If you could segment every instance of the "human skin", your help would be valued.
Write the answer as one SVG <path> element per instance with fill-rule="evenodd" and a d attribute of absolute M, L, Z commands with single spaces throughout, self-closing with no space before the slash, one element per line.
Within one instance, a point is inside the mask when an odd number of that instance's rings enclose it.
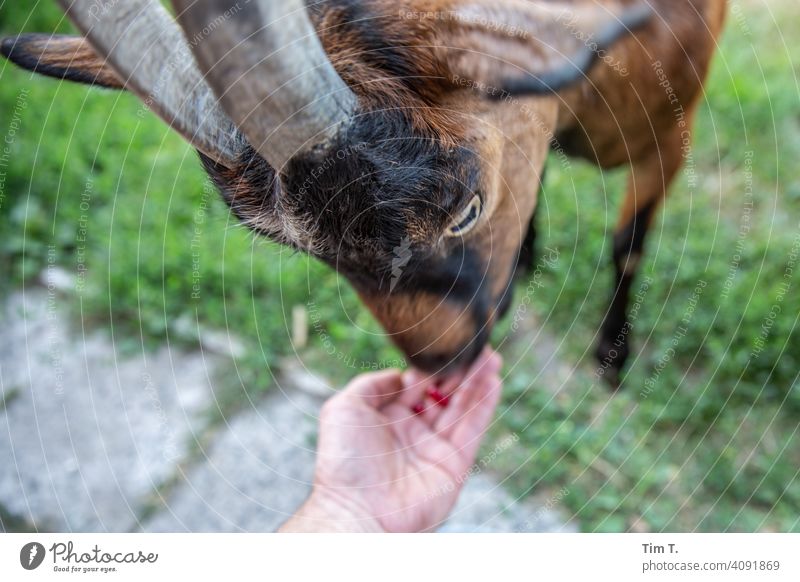
<path fill-rule="evenodd" d="M 501 357 L 487 348 L 466 372 L 441 382 L 414 370 L 403 373 L 395 370 L 361 375 L 325 404 L 321 412 L 317 461 L 312 493 L 300 509 L 280 528 L 280 532 L 417 532 L 433 530 L 444 522 L 455 503 L 498 403 L 501 387 Z"/>

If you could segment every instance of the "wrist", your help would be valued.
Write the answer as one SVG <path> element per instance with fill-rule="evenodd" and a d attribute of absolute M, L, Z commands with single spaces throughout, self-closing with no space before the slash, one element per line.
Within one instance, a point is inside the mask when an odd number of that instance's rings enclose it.
<path fill-rule="evenodd" d="M 379 533 L 384 531 L 375 517 L 354 501 L 330 490 L 315 487 L 307 501 L 300 508 L 278 531 L 288 533 L 336 532 L 341 533 Z"/>

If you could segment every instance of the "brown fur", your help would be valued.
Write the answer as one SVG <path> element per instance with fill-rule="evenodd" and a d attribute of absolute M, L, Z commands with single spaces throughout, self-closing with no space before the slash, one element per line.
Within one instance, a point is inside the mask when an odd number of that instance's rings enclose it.
<path fill-rule="evenodd" d="M 514 255 L 518 250 L 536 204 L 537 187 L 550 140 L 572 154 L 584 157 L 605 168 L 627 165 L 631 168 L 631 179 L 621 211 L 618 230 L 629 226 L 638 208 L 664 197 L 681 161 L 681 132 L 691 130 L 691 120 L 724 20 L 724 0 L 655 0 L 656 16 L 652 24 L 608 50 L 608 60 L 626 69 L 627 77 L 600 61 L 583 83 L 552 98 L 507 98 L 491 103 L 481 91 L 448 87 L 453 66 L 466 66 L 486 91 L 498 81 L 495 62 L 474 56 L 476 51 L 506 58 L 545 58 L 534 37 L 526 50 L 519 38 L 505 38 L 494 30 L 481 30 L 480 25 L 460 26 L 453 21 L 428 19 L 404 21 L 396 16 L 400 10 L 444 14 L 470 5 L 511 24 L 515 17 L 497 0 L 474 2 L 461 1 L 409 0 L 399 3 L 380 0 L 370 4 L 377 25 L 394 44 L 411 51 L 418 66 L 417 74 L 426 79 L 425 91 L 412 90 L 396 79 L 387 80 L 378 72 L 365 70 L 358 42 L 349 34 L 334 36 L 327 31 L 336 30 L 335 14 L 329 14 L 319 33 L 339 72 L 365 97 L 387 106 L 413 110 L 415 123 L 445 142 L 464 140 L 481 155 L 488 221 L 469 236 L 480 241 L 496 297 L 502 293 L 510 276 Z M 447 329 L 447 338 L 475 335 L 475 325 L 463 318 L 454 318 L 467 328 L 456 334 L 444 315 L 431 330 L 420 330 L 420 309 L 388 309 L 383 296 L 363 298 L 387 329 L 416 329 L 418 342 L 429 342 L 436 329 Z M 672 103 L 652 63 L 660 61 L 675 96 Z M 596 3 L 612 9 L 635 1 L 602 0 Z M 459 58 L 442 58 L 443 47 L 458 47 Z M 681 127 L 674 108 L 679 105 L 686 114 Z M 451 342 L 442 337 L 436 343 L 438 351 Z M 531 29 L 533 24 L 522 17 L 517 21 Z M 627 272 L 636 272 L 631 261 Z"/>
<path fill-rule="evenodd" d="M 391 211 L 404 216 L 377 215 L 349 240 L 345 224 L 349 212 L 361 215 L 374 211 L 369 192 L 348 191 L 335 180 L 348 172 L 357 176 L 360 168 L 344 163 L 313 183 L 319 199 L 304 201 L 288 188 L 302 181 L 302 176 L 276 176 L 272 168 L 250 150 L 237 167 L 224 167 L 205 159 L 206 167 L 219 185 L 231 207 L 248 225 L 279 241 L 313 253 L 340 270 L 352 280 L 365 303 L 409 356 L 429 368 L 442 369 L 448 361 L 466 362 L 474 356 L 499 315 L 537 200 L 537 193 L 549 146 L 586 158 L 603 168 L 629 166 L 631 177 L 618 224 L 614 250 L 619 286 L 604 326 L 603 343 L 623 324 L 628 290 L 641 249 L 644 231 L 635 229 L 638 216 L 645 228 L 683 161 L 681 149 L 691 135 L 691 121 L 724 20 L 725 0 L 650 0 L 656 14 L 650 23 L 604 51 L 608 62 L 597 62 L 582 82 L 555 95 L 523 96 L 504 89 L 559 68 L 569 72 L 568 58 L 586 49 L 583 34 L 599 22 L 614 23 L 621 7 L 638 5 L 640 0 L 586 0 L 529 2 L 522 0 L 331 0 L 310 3 L 309 13 L 332 64 L 359 99 L 362 116 L 370 117 L 372 125 L 360 127 L 377 155 L 352 158 L 395 165 L 391 148 L 376 151 L 375 136 L 382 137 L 381 114 L 390 138 L 428 143 L 417 146 L 419 160 L 437 160 L 442 177 L 438 186 L 422 180 L 431 206 L 453 213 L 481 191 L 484 211 L 477 226 L 457 243 L 442 237 L 448 216 L 423 212 L 426 192 L 404 191 L 415 199 L 417 214 L 407 205 Z M 82 39 L 26 38 L 20 46 L 3 43 L 21 65 L 52 75 L 120 87 L 119 79 Z M 417 263 L 414 286 L 387 295 L 379 275 L 389 269 L 395 236 L 407 236 L 426 258 Z M 475 291 L 455 300 L 450 295 L 430 292 L 443 282 L 425 273 L 444 268 L 460 251 L 470 260 L 468 278 Z M 361 206 L 327 198 L 333 191 L 366 196 Z M 566 7 L 575 8 L 575 20 L 553 19 Z M 306 160 L 294 167 L 297 174 L 314 167 L 314 160 Z M 477 164 L 477 183 L 468 183 L 472 164 Z M 401 192 L 404 184 L 384 178 L 384 182 Z M 374 234 L 379 224 L 398 231 Z"/>

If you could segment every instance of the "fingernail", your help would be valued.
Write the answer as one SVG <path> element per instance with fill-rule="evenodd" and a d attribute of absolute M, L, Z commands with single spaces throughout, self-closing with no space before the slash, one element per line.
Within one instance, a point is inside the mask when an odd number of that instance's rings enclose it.
<path fill-rule="evenodd" d="M 415 414 L 413 415 L 419 415 L 423 413 L 425 409 L 424 405 L 421 403 L 416 403 L 411 407 L 411 411 Z"/>

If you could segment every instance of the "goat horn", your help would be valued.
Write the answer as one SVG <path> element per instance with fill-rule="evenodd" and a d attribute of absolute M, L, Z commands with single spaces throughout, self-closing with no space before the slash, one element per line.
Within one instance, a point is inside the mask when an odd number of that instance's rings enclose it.
<path fill-rule="evenodd" d="M 243 132 L 252 146 L 278 171 L 294 156 L 330 140 L 351 120 L 357 104 L 355 95 L 334 70 L 317 36 L 302 0 L 252 0 L 244 3 L 234 0 L 171 0 L 177 11 L 178 21 L 189 37 L 202 39 L 191 46 L 196 60 L 222 105 Z"/>
<path fill-rule="evenodd" d="M 231 120 L 217 103 L 214 95 L 195 65 L 191 52 L 179 26 L 157 0 L 59 0 L 66 13 L 97 50 L 119 74 L 127 87 L 138 95 L 144 102 L 199 150 L 218 162 L 230 167 L 234 165 L 244 145 L 242 137 Z"/>

